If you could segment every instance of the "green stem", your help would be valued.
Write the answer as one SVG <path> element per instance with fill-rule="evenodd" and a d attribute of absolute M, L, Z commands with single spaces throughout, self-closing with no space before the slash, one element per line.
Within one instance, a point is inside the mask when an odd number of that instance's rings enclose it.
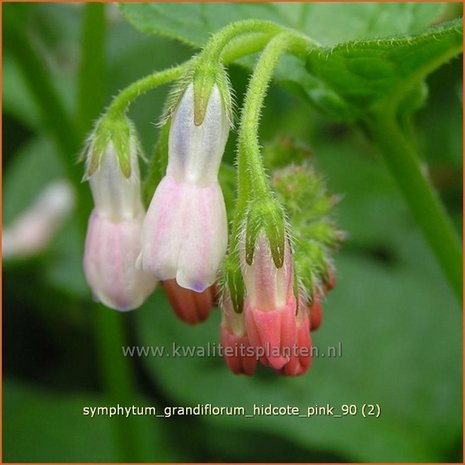
<path fill-rule="evenodd" d="M 379 148 L 386 164 L 402 192 L 410 208 L 412 213 L 422 230 L 457 297 L 462 300 L 462 252 L 458 236 L 445 210 L 433 188 L 422 172 L 418 156 L 402 132 L 392 111 L 379 111 L 366 121 L 368 129 L 375 143 Z"/>
<path fill-rule="evenodd" d="M 94 330 L 97 346 L 102 387 L 109 404 L 114 405 L 118 404 L 128 406 L 136 404 L 138 398 L 136 390 L 134 370 L 129 360 L 122 354 L 121 347 L 127 345 L 126 324 L 127 316 L 111 311 L 99 304 L 94 304 Z M 85 130 L 89 129 L 92 119 L 100 113 L 104 97 L 104 78 L 106 70 L 105 49 L 105 4 L 86 4 L 83 21 L 82 60 L 80 68 L 79 85 L 78 119 Z M 143 446 L 141 439 L 145 437 L 144 426 L 137 417 L 116 417 L 112 423 L 114 438 L 119 455 L 119 460 L 123 462 L 139 462 L 145 460 L 142 454 Z"/>
<path fill-rule="evenodd" d="M 81 183 L 81 175 L 80 170 L 76 169 L 76 162 L 80 147 L 81 141 L 75 127 L 73 119 L 63 103 L 62 99 L 53 83 L 53 79 L 47 67 L 32 45 L 29 37 L 13 19 L 4 27 L 4 40 L 8 42 L 11 51 L 15 60 L 22 72 L 27 86 L 38 109 L 45 134 L 49 133 L 57 148 L 57 152 L 61 159 L 68 178 L 72 184 L 76 194 L 76 208 L 80 223 L 82 232 L 84 232 L 91 205 L 91 196 L 88 188 Z"/>
<path fill-rule="evenodd" d="M 107 111 L 108 115 L 119 117 L 127 111 L 131 103 L 138 97 L 146 92 L 166 83 L 179 79 L 186 70 L 190 64 L 190 60 L 181 65 L 153 73 L 145 77 L 138 80 L 127 87 L 123 90 L 114 98 Z"/>
<path fill-rule="evenodd" d="M 77 109 L 78 107 L 78 126 L 81 134 L 85 135 L 91 129 L 93 120 L 97 118 L 104 104 L 105 91 L 105 47 L 104 47 L 106 32 L 105 9 L 105 3 L 85 3 L 83 14 L 82 46 L 81 48 L 82 54 L 79 72 Z"/>
<path fill-rule="evenodd" d="M 314 45 L 305 36 L 288 32 L 282 32 L 274 37 L 268 44 L 261 55 L 249 83 L 241 115 L 238 138 L 238 194 L 232 238 L 232 249 L 234 248 L 250 195 L 252 190 L 254 198 L 259 197 L 271 198 L 271 191 L 266 176 L 260 152 L 260 147 L 258 137 L 258 132 L 260 116 L 267 90 L 275 69 L 282 54 L 289 52 L 299 55 L 304 55 L 310 45 Z"/>
<path fill-rule="evenodd" d="M 284 30 L 284 28 L 272 22 L 259 20 L 245 20 L 231 23 L 213 35 L 201 53 L 200 57 L 208 62 L 215 63 L 219 62 L 223 51 L 230 41 L 244 34 L 257 33 L 262 33 L 274 35 Z"/>

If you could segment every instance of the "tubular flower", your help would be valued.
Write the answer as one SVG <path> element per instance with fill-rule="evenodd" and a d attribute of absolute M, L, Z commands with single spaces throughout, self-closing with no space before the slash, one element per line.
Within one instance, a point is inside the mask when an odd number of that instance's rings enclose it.
<path fill-rule="evenodd" d="M 195 292 L 189 289 L 183 288 L 177 284 L 176 280 L 172 279 L 163 282 L 163 286 L 165 290 L 168 299 L 178 318 L 189 324 L 197 324 L 207 319 L 215 303 L 216 286 L 214 285 L 200 293 Z"/>
<path fill-rule="evenodd" d="M 281 369 L 290 359 L 290 351 L 296 342 L 296 301 L 293 291 L 293 270 L 290 246 L 286 240 L 283 264 L 280 268 L 275 267 L 269 243 L 265 235 L 262 231 L 256 240 L 253 262 L 250 266 L 244 260 L 243 267 L 243 274 L 246 293 L 244 308 L 247 333 L 253 346 L 262 348 L 264 355 L 260 360 L 265 364 L 277 370 Z"/>
<path fill-rule="evenodd" d="M 152 273 L 160 280 L 175 279 L 180 286 L 201 293 L 215 282 L 218 268 L 226 252 L 227 240 L 227 220 L 223 195 L 217 179 L 219 167 L 229 132 L 229 122 L 221 94 L 217 85 L 213 85 L 202 123 L 198 126 L 194 122 L 194 92 L 192 82 L 185 91 L 173 115 L 169 136 L 169 151 L 167 173 L 158 186 L 152 200 L 144 223 L 141 261 L 143 269 Z"/>
<path fill-rule="evenodd" d="M 235 312 L 233 308 L 230 296 L 227 291 L 223 297 L 222 308 L 221 339 L 221 344 L 223 348 L 225 361 L 231 371 L 236 374 L 241 374 L 251 375 L 255 372 L 257 361 L 254 348 L 251 345 L 246 330 L 244 322 L 244 314 Z"/>
<path fill-rule="evenodd" d="M 289 362 L 282 368 L 281 373 L 288 376 L 298 376 L 303 374 L 307 371 L 311 364 L 311 346 L 310 321 L 307 309 L 305 306 L 299 306 L 296 319 L 296 330 L 297 332 L 296 341 L 292 349 Z"/>
<path fill-rule="evenodd" d="M 136 259 L 140 253 L 142 224 L 145 214 L 141 199 L 139 173 L 135 140 L 130 140 L 130 174 L 127 178 L 121 171 L 117 153 L 112 143 L 108 143 L 104 151 L 99 157 L 98 167 L 88 176 L 94 200 L 95 206 L 90 218 L 85 244 L 84 265 L 85 276 L 97 300 L 111 308 L 122 311 L 131 310 L 141 305 L 148 295 L 152 293 L 157 283 L 154 277 L 136 268 Z"/>

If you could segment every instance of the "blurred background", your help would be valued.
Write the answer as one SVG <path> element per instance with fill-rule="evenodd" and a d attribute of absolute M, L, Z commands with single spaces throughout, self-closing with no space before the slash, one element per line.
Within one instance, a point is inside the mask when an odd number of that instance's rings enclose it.
<path fill-rule="evenodd" d="M 343 344 L 341 357 L 315 359 L 309 373 L 297 379 L 282 378 L 263 368 L 252 378 L 233 376 L 220 358 L 123 358 L 121 345 L 205 345 L 219 342 L 219 311 L 215 309 L 207 322 L 192 328 L 177 320 L 159 289 L 140 310 L 121 315 L 93 303 L 82 272 L 83 226 L 92 206 L 87 184 L 74 193 L 66 179 L 81 178 L 83 165 L 64 163 L 64 157 L 77 158 L 85 137 L 96 118 L 116 92 L 145 74 L 185 61 L 194 51 L 173 40 L 140 34 L 126 22 L 114 4 L 3 4 L 3 207 L 4 245 L 3 268 L 3 460 L 7 462 L 102 461 L 182 461 L 275 462 L 414 461 L 437 462 L 462 462 L 462 393 L 461 304 L 457 301 L 379 156 L 356 127 L 334 123 L 320 116 L 308 104 L 272 85 L 263 114 L 260 137 L 264 143 L 284 134 L 310 146 L 315 166 L 323 173 L 330 190 L 342 197 L 335 218 L 349 237 L 336 258 L 337 284 L 324 303 L 323 325 L 313 336 L 313 343 L 322 348 Z M 462 219 L 462 58 L 451 61 L 428 78 L 429 99 L 416 116 L 418 146 L 432 180 L 460 232 Z M 168 418 L 83 416 L 82 407 L 117 405 L 185 406 L 210 403 L 217 406 L 288 405 L 305 409 L 312 406 L 374 403 L 381 406 L 380 418 L 364 418 L 360 415 L 335 418 L 193 416 Z M 129 115 L 135 122 L 147 155 L 157 140 L 157 126 L 168 88 L 149 93 L 133 104 Z M 229 73 L 240 104 L 249 77 L 245 69 L 232 65 Z M 41 231 L 36 218 L 48 218 L 53 211 L 54 229 Z M 27 235 L 37 226 L 46 246 L 40 247 Z M 231 135 L 224 160 L 233 163 L 235 135 Z M 446 10 L 449 17 L 460 14 L 460 9 Z"/>

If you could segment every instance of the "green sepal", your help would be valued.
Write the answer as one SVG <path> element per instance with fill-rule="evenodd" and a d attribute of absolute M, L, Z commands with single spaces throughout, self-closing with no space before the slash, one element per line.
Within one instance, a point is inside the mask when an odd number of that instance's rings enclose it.
<path fill-rule="evenodd" d="M 169 134 L 171 123 L 171 117 L 160 129 L 158 139 L 153 151 L 153 155 L 150 159 L 146 177 L 145 178 L 143 184 L 143 194 L 144 204 L 148 206 L 153 196 L 157 186 L 165 174 L 168 161 Z"/>
<path fill-rule="evenodd" d="M 233 120 L 233 104 L 232 106 L 231 88 L 228 76 L 223 66 L 219 63 L 213 63 L 204 59 L 198 59 L 195 70 L 193 74 L 194 94 L 194 124 L 198 126 L 202 124 L 204 120 L 209 100 L 213 88 L 216 83 L 222 99 L 224 109 L 226 112 L 231 125 Z"/>
<path fill-rule="evenodd" d="M 242 313 L 244 304 L 245 290 L 238 253 L 235 251 L 228 254 L 228 255 L 224 261 L 222 269 L 222 283 L 223 292 L 229 292 L 233 308 L 236 313 Z"/>
<path fill-rule="evenodd" d="M 84 155 L 86 159 L 86 168 L 84 180 L 88 179 L 99 169 L 102 157 L 109 144 L 113 145 L 120 169 L 123 175 L 128 179 L 131 175 L 131 142 L 136 144 L 136 149 L 138 153 L 140 149 L 135 129 L 131 121 L 125 117 L 116 117 L 103 116 L 97 122 L 88 142 Z"/>
<path fill-rule="evenodd" d="M 292 232 L 293 254 L 295 265 L 295 279 L 299 286 L 311 300 L 316 292 L 330 288 L 334 275 L 334 269 L 332 263 L 332 255 L 344 239 L 344 234 L 337 226 L 332 216 L 333 208 L 338 201 L 338 197 L 329 193 L 323 179 L 312 166 L 309 159 L 302 158 L 304 154 L 310 152 L 300 145 L 286 138 L 285 151 L 288 155 L 288 161 L 298 159 L 299 163 L 282 166 L 282 161 L 276 165 L 281 167 L 272 171 L 272 184 L 278 197 L 285 209 L 290 228 Z M 283 143 L 278 141 L 278 148 L 269 145 L 268 153 L 273 154 L 283 150 Z M 283 158 L 271 156 L 271 161 L 277 158 L 283 160 Z"/>
<path fill-rule="evenodd" d="M 284 254 L 286 235 L 286 227 L 283 209 L 280 203 L 275 199 L 262 199 L 252 201 L 249 206 L 246 218 L 246 223 L 245 244 L 246 252 L 245 256 L 247 264 L 252 265 L 256 242 L 261 231 L 263 230 L 269 242 L 271 252 L 276 268 L 282 268 L 284 261 Z"/>

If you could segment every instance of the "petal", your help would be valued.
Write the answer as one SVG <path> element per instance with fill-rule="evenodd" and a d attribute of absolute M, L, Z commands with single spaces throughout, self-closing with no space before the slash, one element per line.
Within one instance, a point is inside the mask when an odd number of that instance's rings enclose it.
<path fill-rule="evenodd" d="M 90 218 L 85 247 L 84 262 L 84 269 L 87 281 L 96 297 L 108 307 L 122 311 L 131 310 L 140 306 L 156 287 L 157 281 L 153 276 L 136 269 L 135 263 L 140 251 L 140 239 L 142 223 L 142 217 L 129 221 L 114 223 L 103 216 L 95 209 Z"/>
<path fill-rule="evenodd" d="M 201 125 L 194 125 L 194 91 L 192 82 L 187 88 L 173 116 L 169 137 L 169 161 L 167 174 L 174 176 L 177 181 L 186 181 L 201 186 L 205 186 L 216 182 L 219 167 L 229 132 L 229 123 L 218 87 L 214 85 L 210 95 L 204 120 Z"/>
<path fill-rule="evenodd" d="M 189 197 L 183 205 L 182 219 L 181 226 L 184 234 L 178 258 L 176 280 L 180 286 L 199 292 L 203 291 L 215 282 L 219 266 L 226 252 L 228 235 L 227 230 L 227 221 L 224 201 L 221 189 L 217 182 L 210 186 L 201 188 L 194 186 L 189 186 Z"/>
<path fill-rule="evenodd" d="M 178 256 L 184 234 L 181 224 L 183 205 L 186 198 L 186 185 L 178 183 L 170 176 L 165 176 L 158 186 L 150 205 L 144 222 L 142 236 L 142 248 L 141 265 L 143 270 L 151 272 L 161 280 L 172 279 L 176 277 Z"/>
<path fill-rule="evenodd" d="M 253 346 L 264 348 L 265 354 L 261 361 L 275 369 L 281 369 L 290 359 L 289 354 L 296 341 L 296 299 L 292 294 L 284 307 L 273 310 L 269 310 L 263 311 L 258 308 L 251 306 L 250 302 L 246 299 L 244 311 L 247 333 Z"/>

